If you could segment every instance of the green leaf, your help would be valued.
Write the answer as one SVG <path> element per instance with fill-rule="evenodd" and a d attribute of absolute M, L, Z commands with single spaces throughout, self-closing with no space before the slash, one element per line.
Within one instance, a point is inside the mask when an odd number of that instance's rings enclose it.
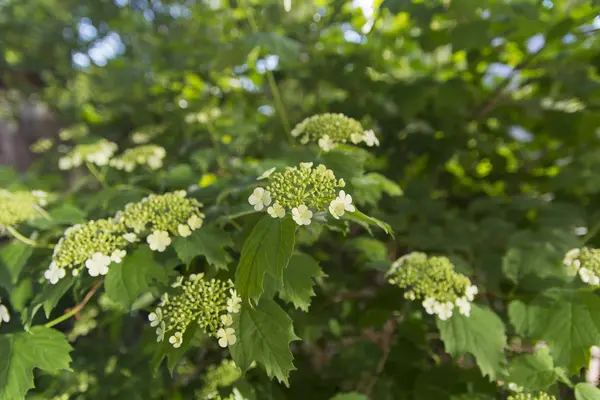
<path fill-rule="evenodd" d="M 225 232 L 215 227 L 209 226 L 205 226 L 195 231 L 187 238 L 181 237 L 177 237 L 173 243 L 176 252 L 181 261 L 189 265 L 196 256 L 201 255 L 206 257 L 207 262 L 219 269 L 227 270 L 227 265 L 231 260 L 230 256 L 224 248 L 233 246 L 233 242 L 230 236 Z"/>
<path fill-rule="evenodd" d="M 600 399 L 600 389 L 588 383 L 580 383 L 575 386 L 575 396 L 576 400 L 596 400 Z"/>
<path fill-rule="evenodd" d="M 505 276 L 516 284 L 531 276 L 542 278 L 554 277 L 561 278 L 566 278 L 566 271 L 561 262 L 548 251 L 548 249 L 541 246 L 530 246 L 530 248 L 523 249 L 521 248 L 510 248 L 504 256 L 502 262 L 502 269 Z"/>
<path fill-rule="evenodd" d="M 535 298 L 530 304 L 525 307 L 526 315 L 522 306 L 517 306 L 518 313 L 513 308 L 511 318 L 520 321 L 519 332 L 532 338 L 546 340 L 552 357 L 556 365 L 567 368 L 569 372 L 574 373 L 587 364 L 589 356 L 589 348 L 600 343 L 600 297 L 586 290 L 573 290 L 551 289 Z"/>
<path fill-rule="evenodd" d="M 380 220 L 373 217 L 368 216 L 364 214 L 358 210 L 350 213 L 345 213 L 344 217 L 361 225 L 371 233 L 370 227 L 371 225 L 376 226 L 383 230 L 386 234 L 393 236 L 393 231 L 390 225 Z"/>
<path fill-rule="evenodd" d="M 364 395 L 360 393 L 354 392 L 350 392 L 346 393 L 341 393 L 337 394 L 329 400 L 368 400 L 368 398 Z"/>
<path fill-rule="evenodd" d="M 33 252 L 33 248 L 30 246 L 20 242 L 15 241 L 10 244 L 1 248 L 0 251 L 0 262 L 4 264 L 11 276 L 11 281 L 13 285 L 17 282 L 21 272 Z"/>
<path fill-rule="evenodd" d="M 33 295 L 33 285 L 31 279 L 27 278 L 26 279 L 22 279 L 10 294 L 10 302 L 15 310 L 21 312 L 25 307 L 28 301 Z"/>
<path fill-rule="evenodd" d="M 0 386 L 0 400 L 13 400 L 24 399 L 28 390 L 34 387 L 33 378 L 33 369 L 38 368 L 50 373 L 56 373 L 62 370 L 70 371 L 71 358 L 69 353 L 73 350 L 63 334 L 55 330 L 41 326 L 36 326 L 29 332 L 0 336 Z"/>
<path fill-rule="evenodd" d="M 35 316 L 39 310 L 39 309 L 43 307 L 46 318 L 50 317 L 52 311 L 56 306 L 60 300 L 71 287 L 74 284 L 75 280 L 72 276 L 67 276 L 60 280 L 54 285 L 48 283 L 43 286 L 42 291 L 37 294 L 29 306 L 23 310 L 21 317 L 21 321 L 25 329 L 29 330 Z"/>
<path fill-rule="evenodd" d="M 307 312 L 311 302 L 311 297 L 315 295 L 313 288 L 314 284 L 314 280 L 325 275 L 317 262 L 314 258 L 304 253 L 296 252 L 290 260 L 289 264 L 283 274 L 283 284 L 279 291 L 279 297 L 285 301 L 293 303 L 295 307 Z"/>
<path fill-rule="evenodd" d="M 250 48 L 257 46 L 259 46 L 270 54 L 279 56 L 280 61 L 284 64 L 292 63 L 298 59 L 300 52 L 300 46 L 299 42 L 284 36 L 282 36 L 274 32 L 258 32 L 258 33 L 251 35 L 247 38 L 247 42 Z"/>
<path fill-rule="evenodd" d="M 139 295 L 150 289 L 150 286 L 154 281 L 164 283 L 167 279 L 166 271 L 160 264 L 155 261 L 151 250 L 147 246 L 143 246 L 136 249 L 133 253 L 126 256 L 121 263 L 113 263 L 110 268 L 105 280 L 105 289 L 108 297 L 127 309 L 130 309 L 133 303 Z"/>
<path fill-rule="evenodd" d="M 264 274 L 268 273 L 279 282 L 283 282 L 283 272 L 289 262 L 294 248 L 296 224 L 291 218 L 287 217 L 281 219 L 264 216 L 256 225 L 244 243 L 235 277 L 235 286 L 244 300 L 252 299 L 257 303 L 263 291 L 263 284 Z"/>
<path fill-rule="evenodd" d="M 513 382 L 532 391 L 539 390 L 544 390 L 556 382 L 559 377 L 559 374 L 554 366 L 553 361 L 550 355 L 548 347 L 542 347 L 534 354 L 529 354 L 516 356 L 511 362 L 509 372 L 510 382 Z"/>
<path fill-rule="evenodd" d="M 492 311 L 473 304 L 470 318 L 456 312 L 447 322 L 436 319 L 441 338 L 444 343 L 446 351 L 454 357 L 456 357 L 468 352 L 474 355 L 477 363 L 483 374 L 489 376 L 490 380 L 494 380 L 503 372 L 505 360 L 504 349 L 506 343 L 505 328 L 501 319 Z"/>
<path fill-rule="evenodd" d="M 234 315 L 234 327 L 237 337 L 237 342 L 230 349 L 231 355 L 236 364 L 245 372 L 250 368 L 252 362 L 256 361 L 262 365 L 270 378 L 276 377 L 279 381 L 289 386 L 288 378 L 291 371 L 296 369 L 293 364 L 293 356 L 289 348 L 289 343 L 300 339 L 294 332 L 291 318 L 272 299 L 263 299 L 255 309 L 244 303 L 240 312 Z"/>

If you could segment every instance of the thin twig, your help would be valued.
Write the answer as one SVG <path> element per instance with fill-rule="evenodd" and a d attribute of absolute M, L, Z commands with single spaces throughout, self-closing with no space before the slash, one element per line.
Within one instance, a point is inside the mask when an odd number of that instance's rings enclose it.
<path fill-rule="evenodd" d="M 384 369 L 390 354 L 392 346 L 394 342 L 396 328 L 396 324 L 394 320 L 390 318 L 386 323 L 384 327 L 382 342 L 381 346 L 383 351 L 382 355 L 370 380 L 366 385 L 364 393 L 365 393 L 369 399 L 379 377 L 382 373 Z"/>
<path fill-rule="evenodd" d="M 104 282 L 104 280 L 100 280 L 95 284 L 92 287 L 81 302 L 74 307 L 69 310 L 61 316 L 57 318 L 46 323 L 44 326 L 49 328 L 58 324 L 78 314 L 85 306 L 91 299 Z"/>

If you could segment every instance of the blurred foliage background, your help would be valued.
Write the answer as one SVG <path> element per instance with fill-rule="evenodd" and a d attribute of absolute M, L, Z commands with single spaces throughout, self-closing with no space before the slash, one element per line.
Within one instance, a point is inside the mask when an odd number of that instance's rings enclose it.
<path fill-rule="evenodd" d="M 508 300 L 529 297 L 566 281 L 559 262 L 565 251 L 592 237 L 600 227 L 600 69 L 599 4 L 588 0 L 181 0 L 0 0 L 0 161 L 0 187 L 28 186 L 59 194 L 64 225 L 105 215 L 150 190 L 158 192 L 190 187 L 203 202 L 219 193 L 240 194 L 237 186 L 247 175 L 289 160 L 301 160 L 303 152 L 289 144 L 289 130 L 308 115 L 339 111 L 375 129 L 382 143 L 360 163 L 353 158 L 339 159 L 338 169 L 361 178 L 351 182 L 357 203 L 394 227 L 395 239 L 358 230 L 344 237 L 331 232 L 315 242 L 308 236 L 304 242 L 328 276 L 318 284 L 309 314 L 290 310 L 296 332 L 304 341 L 292 343 L 297 370 L 291 373 L 289 388 L 272 381 L 255 368 L 236 386 L 250 399 L 327 399 L 342 391 L 358 391 L 374 399 L 503 399 L 506 393 L 485 379 L 469 355 L 453 360 L 446 354 L 433 324 L 407 305 L 398 291 L 385 283 L 383 273 L 391 261 L 411 250 L 448 255 L 464 273 L 486 289 L 481 299 L 505 321 L 509 357 L 532 351 L 527 340 L 521 340 L 507 314 Z M 99 295 L 76 321 L 61 328 L 76 342 L 72 372 L 53 377 L 39 375 L 30 398 L 133 399 L 196 399 L 208 368 L 224 357 L 223 352 L 200 345 L 187 352 L 172 376 L 166 368 L 154 377 L 151 363 L 153 340 L 141 311 L 121 312 Z M 124 148 L 151 141 L 168 149 L 163 169 L 134 175 L 120 188 L 103 189 L 86 173 L 58 170 L 58 160 L 75 143 L 85 143 L 101 136 Z M 15 312 L 33 296 L 44 257 L 28 259 L 28 284 L 0 283 Z M 85 286 L 57 305 L 59 313 L 85 295 Z M 552 390 L 564 399 L 573 398 L 572 389 L 554 379 Z M 414 311 L 394 317 L 404 307 Z M 585 369 L 573 372 L 584 378 Z"/>

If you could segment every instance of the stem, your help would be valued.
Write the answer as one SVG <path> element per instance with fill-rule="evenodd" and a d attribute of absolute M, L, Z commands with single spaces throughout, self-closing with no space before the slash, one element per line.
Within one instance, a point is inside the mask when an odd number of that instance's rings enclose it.
<path fill-rule="evenodd" d="M 101 184 L 104 188 L 106 185 L 105 180 L 103 174 L 91 163 L 86 161 L 86 165 L 88 169 Z"/>
<path fill-rule="evenodd" d="M 31 239 L 26 237 L 17 231 L 16 229 L 9 225 L 5 227 L 8 232 L 16 239 L 32 247 L 41 248 L 53 248 L 53 245 L 52 247 L 41 245 L 35 241 Z"/>
<path fill-rule="evenodd" d="M 265 74 L 266 74 L 267 80 L 275 102 L 276 109 L 281 121 L 281 123 L 288 139 L 291 143 L 291 131 L 288 117 L 274 76 L 272 72 L 267 68 Z M 251 29 L 255 34 L 259 32 L 258 24 L 254 18 L 251 7 L 247 6 L 246 0 L 242 0 L 241 3 L 246 12 Z"/>
<path fill-rule="evenodd" d="M 597 234 L 600 230 L 600 222 L 598 222 L 592 227 L 582 239 L 583 240 L 583 244 L 585 244 Z"/>
<path fill-rule="evenodd" d="M 100 280 L 95 284 L 92 287 L 81 302 L 67 312 L 61 316 L 54 319 L 43 325 L 48 328 L 49 328 L 54 326 L 66 320 L 79 313 L 103 284 L 104 280 Z"/>

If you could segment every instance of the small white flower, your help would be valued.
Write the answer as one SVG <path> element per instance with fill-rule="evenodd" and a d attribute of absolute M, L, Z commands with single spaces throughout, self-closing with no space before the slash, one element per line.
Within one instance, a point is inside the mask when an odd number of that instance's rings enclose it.
<path fill-rule="evenodd" d="M 110 257 L 111 261 L 115 262 L 116 263 L 121 263 L 126 254 L 126 251 L 117 249 L 118 250 L 114 250 Z"/>
<path fill-rule="evenodd" d="M 362 142 L 364 137 L 363 134 L 359 133 L 353 133 L 352 135 L 351 133 L 350 139 L 353 144 L 358 144 Z"/>
<path fill-rule="evenodd" d="M 319 139 L 318 142 L 319 147 L 325 152 L 328 152 L 334 148 L 335 148 L 335 144 L 332 139 L 327 135 L 325 135 Z"/>
<path fill-rule="evenodd" d="M 465 297 L 460 297 L 462 298 L 457 298 L 455 302 L 456 306 L 458 306 L 459 310 L 460 313 L 466 316 L 470 316 L 471 308 L 471 304 L 469 300 Z"/>
<path fill-rule="evenodd" d="M 160 252 L 164 252 L 167 247 L 171 244 L 171 240 L 168 233 L 169 232 L 156 230 L 152 234 L 147 237 L 147 242 L 151 250 Z"/>
<path fill-rule="evenodd" d="M 151 327 L 153 327 L 157 326 L 161 323 L 162 319 L 162 311 L 159 307 L 154 311 L 156 312 L 151 313 L 148 315 L 148 319 L 150 322 Z"/>
<path fill-rule="evenodd" d="M 469 301 L 473 301 L 476 294 L 478 294 L 478 290 L 477 286 L 473 285 L 468 286 L 465 291 L 465 296 Z"/>
<path fill-rule="evenodd" d="M 190 274 L 189 279 L 190 281 L 194 282 L 198 281 L 203 278 L 204 274 L 205 273 L 200 273 L 198 274 Z"/>
<path fill-rule="evenodd" d="M 173 288 L 181 287 L 183 282 L 184 278 L 183 276 L 179 276 L 171 286 Z"/>
<path fill-rule="evenodd" d="M 285 209 L 277 202 L 273 204 L 273 206 L 268 207 L 267 211 L 269 215 L 273 218 L 283 218 L 285 215 Z"/>
<path fill-rule="evenodd" d="M 589 284 L 593 286 L 596 286 L 600 284 L 600 278 L 597 276 L 593 274 L 592 274 L 590 278 L 590 280 Z"/>
<path fill-rule="evenodd" d="M 162 297 L 161 295 L 161 300 L 159 304 L 159 306 L 163 307 L 164 306 L 167 304 L 168 300 L 168 293 L 163 293 Z"/>
<path fill-rule="evenodd" d="M 414 292 L 410 291 L 404 294 L 404 298 L 408 300 L 413 301 L 416 299 L 416 296 Z"/>
<path fill-rule="evenodd" d="M 576 248 L 569 250 L 565 255 L 563 261 L 564 264 L 568 266 L 572 266 L 570 265 L 578 258 L 580 253 L 580 249 Z"/>
<path fill-rule="evenodd" d="M 178 225 L 178 231 L 179 235 L 183 237 L 187 237 L 191 235 L 192 232 L 189 226 L 187 225 L 182 224 Z"/>
<path fill-rule="evenodd" d="M 345 210 L 349 212 L 353 212 L 355 211 L 355 207 L 352 203 L 352 196 L 348 194 L 347 195 L 343 189 L 339 193 L 338 197 L 339 201 L 343 203 L 344 207 Z"/>
<path fill-rule="evenodd" d="M 237 339 L 235 335 L 235 330 L 232 328 L 222 328 L 217 331 L 218 343 L 220 347 L 224 348 L 228 346 L 234 345 L 236 343 Z"/>
<path fill-rule="evenodd" d="M 300 205 L 300 206 L 296 208 L 296 207 L 292 209 L 292 216 L 295 222 L 299 225 L 309 225 L 313 216 L 313 212 L 308 209 L 304 204 Z"/>
<path fill-rule="evenodd" d="M 585 267 L 579 269 L 579 273 L 581 280 L 585 283 L 589 283 L 591 279 L 593 274 L 586 268 Z"/>
<path fill-rule="evenodd" d="M 329 206 L 329 211 L 334 218 L 338 219 L 345 214 L 345 210 L 344 203 L 340 202 L 339 199 L 335 198 L 337 199 L 332 200 Z"/>
<path fill-rule="evenodd" d="M 95 277 L 99 275 L 106 275 L 109 270 L 108 266 L 111 262 L 111 258 L 99 252 L 95 252 L 90 259 L 86 260 L 85 265 L 88 270 L 89 275 Z"/>
<path fill-rule="evenodd" d="M 198 229 L 202 226 L 203 222 L 203 219 L 199 217 L 200 216 L 194 214 L 188 219 L 187 223 L 193 231 L 194 230 Z"/>
<path fill-rule="evenodd" d="M 453 314 L 454 304 L 451 302 L 448 302 L 444 303 L 439 303 L 436 305 L 436 309 L 435 311 L 438 316 L 440 320 L 444 321 L 450 318 Z"/>
<path fill-rule="evenodd" d="M 273 167 L 263 172 L 257 179 L 258 180 L 266 179 L 268 177 L 276 170 L 276 167 Z"/>
<path fill-rule="evenodd" d="M 270 192 L 261 187 L 257 187 L 259 188 L 254 189 L 253 193 L 249 196 L 248 200 L 249 204 L 253 206 L 256 211 L 261 211 L 265 206 L 269 206 L 271 202 Z"/>
<path fill-rule="evenodd" d="M 44 272 L 44 277 L 48 280 L 49 280 L 51 284 L 55 284 L 61 279 L 65 277 L 66 273 L 65 269 L 61 268 L 58 268 L 54 261 L 49 265 L 49 269 Z"/>
<path fill-rule="evenodd" d="M 72 168 L 73 166 L 72 160 L 68 157 L 60 157 L 58 165 L 60 170 L 68 170 Z"/>
<path fill-rule="evenodd" d="M 338 185 L 340 187 L 345 187 L 345 185 L 346 185 L 344 180 L 342 177 L 340 180 L 339 178 Z"/>
<path fill-rule="evenodd" d="M 187 196 L 187 192 L 184 190 L 179 190 L 174 192 L 176 193 L 175 194 L 180 197 L 185 198 Z"/>
<path fill-rule="evenodd" d="M 230 289 L 231 299 L 230 297 L 227 301 L 227 311 L 230 313 L 236 313 L 240 312 L 242 299 L 238 296 L 236 291 L 232 289 Z"/>
<path fill-rule="evenodd" d="M 76 277 L 78 276 L 80 271 L 76 269 L 73 269 L 72 272 L 72 276 Z"/>
<path fill-rule="evenodd" d="M 1 304 L 0 305 L 0 324 L 3 322 L 8 323 L 10 320 L 10 315 L 8 310 L 7 307 Z"/>
<path fill-rule="evenodd" d="M 224 314 L 226 315 L 221 315 L 220 320 L 221 318 L 221 321 L 224 326 L 228 326 L 232 325 L 233 321 L 233 319 L 231 315 L 229 314 Z"/>
<path fill-rule="evenodd" d="M 422 303 L 422 307 L 423 306 L 427 314 L 433 315 L 435 312 L 435 308 L 438 303 L 436 299 L 432 297 L 428 297 L 430 298 L 426 298 Z"/>
<path fill-rule="evenodd" d="M 300 167 L 304 169 L 308 169 L 312 168 L 313 164 L 313 162 L 301 162 L 300 165 Z"/>
<path fill-rule="evenodd" d="M 178 348 L 182 345 L 183 339 L 182 335 L 184 335 L 180 332 L 177 332 L 169 338 L 169 343 L 171 343 L 172 344 L 174 348 Z"/>
<path fill-rule="evenodd" d="M 510 382 L 508 385 L 509 390 L 515 392 L 522 392 L 523 390 L 523 388 L 519 386 L 519 385 L 514 382 Z"/>
<path fill-rule="evenodd" d="M 138 239 L 137 235 L 134 233 L 127 233 L 122 235 L 122 237 L 130 243 L 133 243 L 137 241 Z"/>
<path fill-rule="evenodd" d="M 154 157 L 149 157 L 147 161 L 147 165 L 153 170 L 156 170 L 162 167 L 163 163 L 161 158 L 153 156 Z"/>
<path fill-rule="evenodd" d="M 373 130 L 368 130 L 364 132 L 363 141 L 370 147 L 375 146 L 379 146 L 380 143 Z"/>
<path fill-rule="evenodd" d="M 164 340 L 165 330 L 166 327 L 164 322 L 161 322 L 159 327 L 156 330 L 157 338 L 157 342 L 161 342 Z"/>

